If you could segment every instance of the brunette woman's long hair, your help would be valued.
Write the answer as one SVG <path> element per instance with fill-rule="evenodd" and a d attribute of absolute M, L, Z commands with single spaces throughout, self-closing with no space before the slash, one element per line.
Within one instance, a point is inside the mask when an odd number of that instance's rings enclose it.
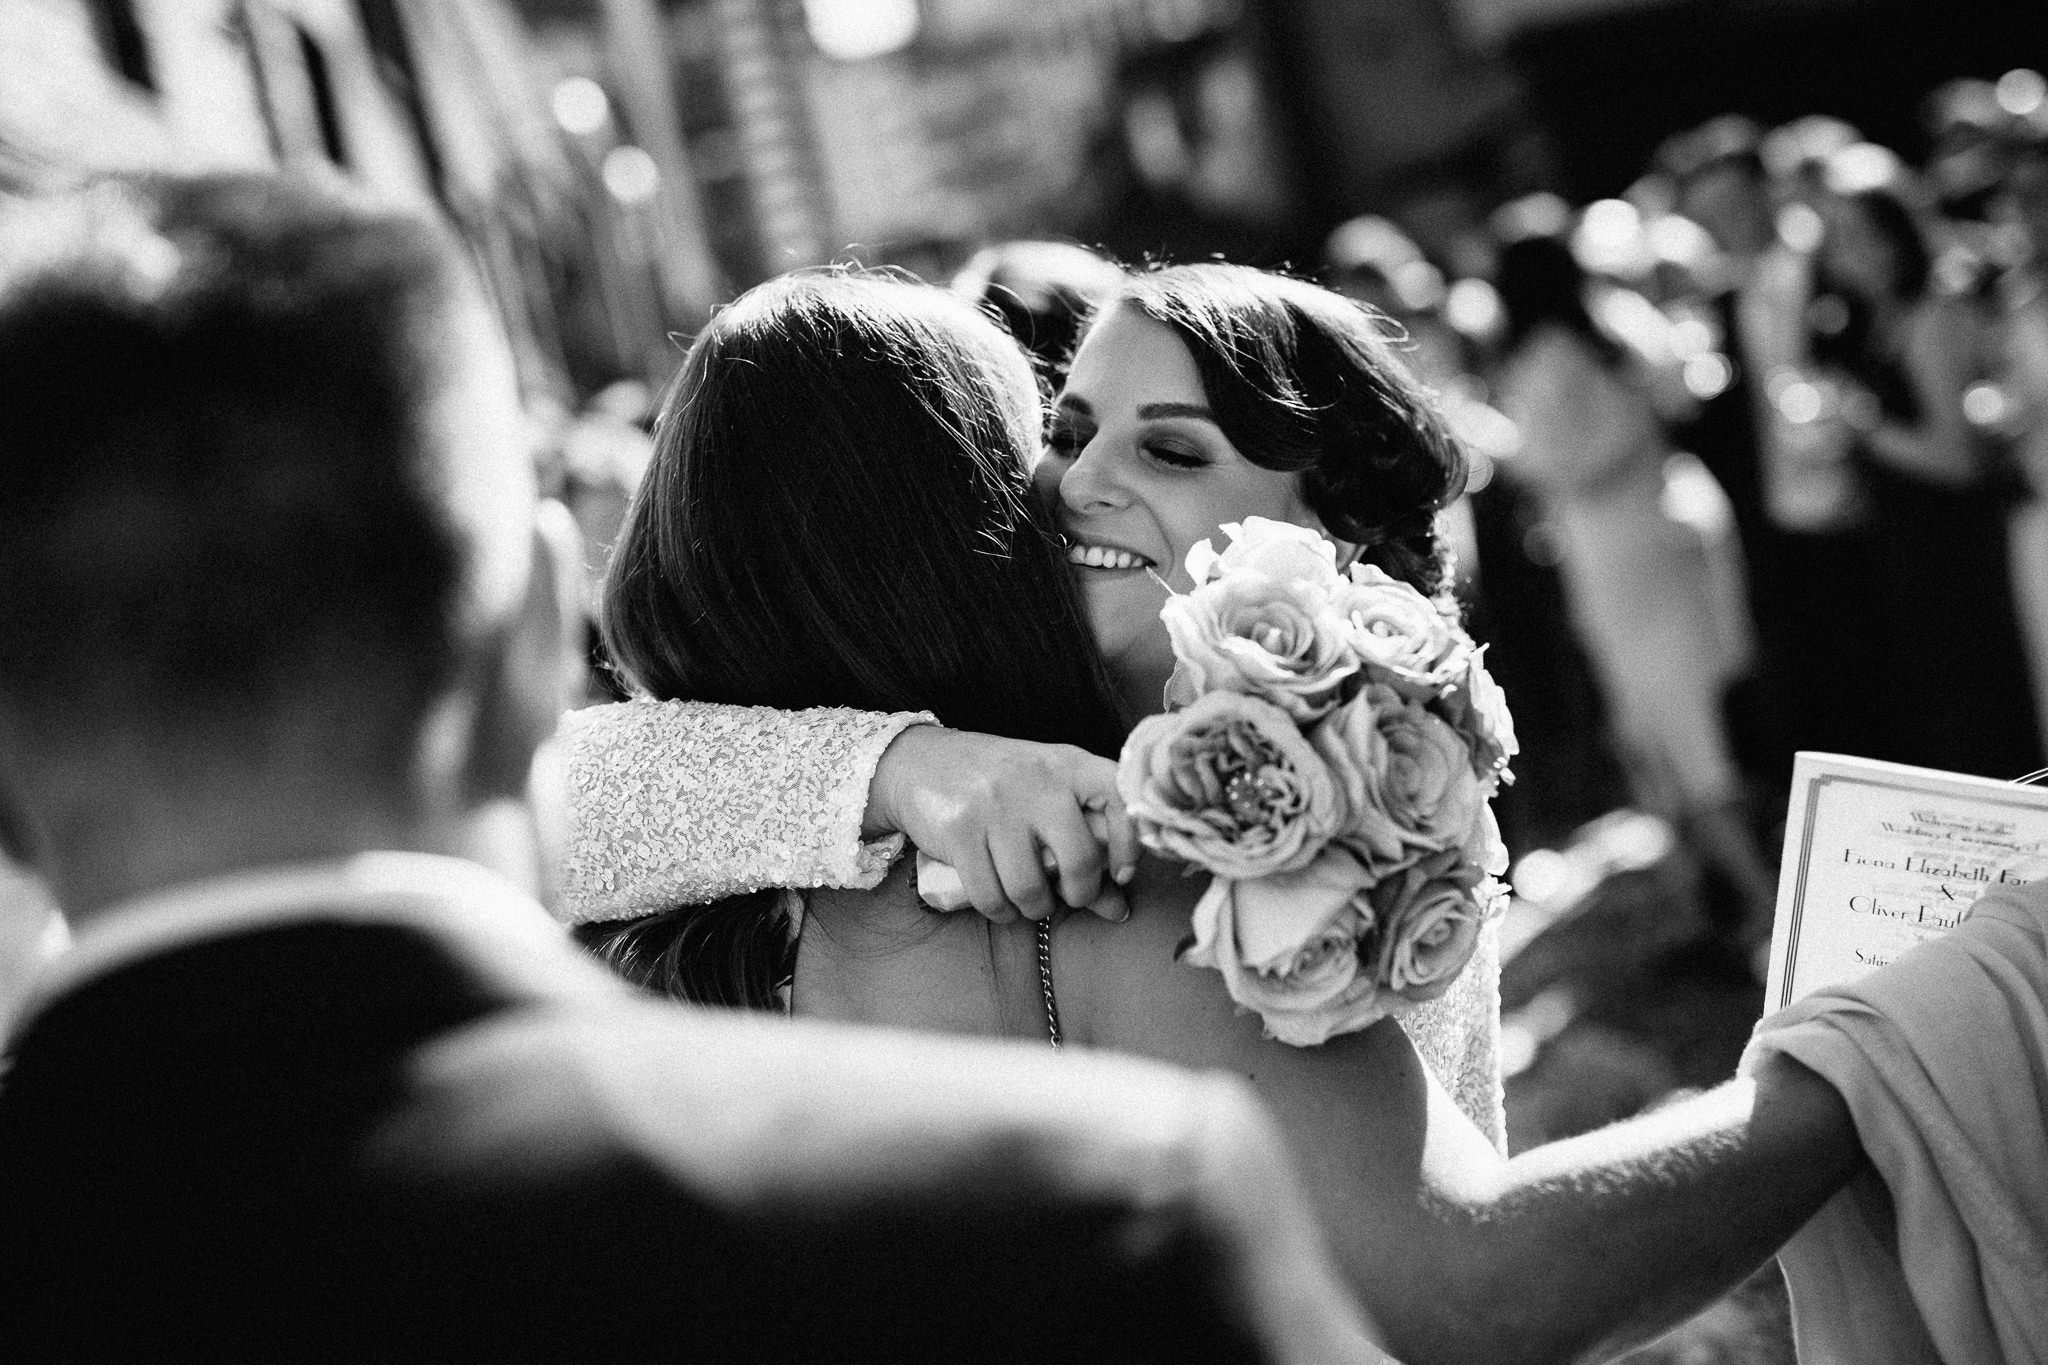
<path fill-rule="evenodd" d="M 602 632 L 614 666 L 636 695 L 791 708 L 844 707 L 874 712 L 931 711 L 947 726 L 1115 754 L 1123 736 L 1111 685 L 1090 641 L 1059 538 L 1029 485 L 1028 466 L 1042 427 L 1037 388 L 1023 352 L 986 317 L 938 289 L 891 276 L 833 269 L 795 274 L 756 287 L 717 315 L 693 345 L 663 404 L 652 463 L 634 499 L 603 590 Z M 643 985 L 697 1001 L 771 1008 L 794 959 L 772 892 L 577 931 L 585 943 Z"/>

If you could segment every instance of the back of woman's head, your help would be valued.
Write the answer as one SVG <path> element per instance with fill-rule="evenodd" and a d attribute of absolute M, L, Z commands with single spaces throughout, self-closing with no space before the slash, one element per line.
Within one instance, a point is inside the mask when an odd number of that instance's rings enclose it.
<path fill-rule="evenodd" d="M 1242 454 L 1257 466 L 1300 474 L 1305 500 L 1333 536 L 1362 546 L 1361 557 L 1431 594 L 1443 590 L 1449 579 L 1448 552 L 1437 534 L 1436 515 L 1464 490 L 1466 458 L 1425 390 L 1415 381 L 1389 344 L 1390 324 L 1368 308 L 1307 281 L 1245 267 L 1217 263 L 1162 267 L 1131 274 L 1113 300 L 1172 328 L 1188 348 L 1217 423 Z"/>
<path fill-rule="evenodd" d="M 1113 751 L 1120 739 L 1102 672 L 1089 643 L 1056 536 L 1030 492 L 1026 464 L 1041 427 L 1037 392 L 1025 357 L 986 317 L 938 289 L 891 277 L 839 271 L 791 275 L 757 287 L 720 313 L 695 342 L 668 396 L 656 432 L 656 453 L 627 518 L 604 591 L 603 634 L 615 665 L 645 695 L 784 707 L 843 706 L 881 712 L 928 709 L 952 726 Z"/>

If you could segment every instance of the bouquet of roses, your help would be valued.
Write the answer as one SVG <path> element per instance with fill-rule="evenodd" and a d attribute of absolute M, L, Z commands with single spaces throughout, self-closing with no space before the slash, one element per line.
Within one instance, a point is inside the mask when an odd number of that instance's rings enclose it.
<path fill-rule="evenodd" d="M 1144 845 L 1214 874 L 1196 909 L 1184 960 L 1220 971 L 1233 1000 L 1261 1015 L 1269 1036 L 1303 1047 L 1405 1012 L 1445 992 L 1470 960 L 1481 926 L 1504 907 L 1506 854 L 1488 805 L 1518 748 L 1503 694 L 1482 666 L 1483 650 L 1428 598 L 1373 566 L 1336 569 L 1334 545 L 1312 530 L 1260 518 L 1223 526 L 1232 543 L 1220 553 L 1204 542 L 1188 554 L 1193 591 L 1171 597 L 1162 610 L 1178 664 L 1167 689 L 1168 713 L 1139 722 L 1119 757 L 1119 790 Z"/>

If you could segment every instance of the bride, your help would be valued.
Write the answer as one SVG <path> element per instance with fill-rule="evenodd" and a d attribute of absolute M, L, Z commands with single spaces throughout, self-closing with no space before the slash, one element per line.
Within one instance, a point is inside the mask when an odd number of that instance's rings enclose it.
<path fill-rule="evenodd" d="M 1157 573 L 1174 582 L 1187 547 L 1222 521 L 1256 513 L 1315 526 L 1425 588 L 1442 582 L 1430 519 L 1463 479 L 1456 453 L 1358 308 L 1310 285 L 1232 267 L 1203 265 L 1137 275 L 1099 317 L 1076 357 L 1041 478 L 1059 483 L 1059 518 L 1076 544 L 1063 551 L 1024 484 L 1037 426 L 1037 392 L 1016 348 L 974 312 L 921 285 L 845 274 L 794 276 L 759 287 L 716 318 L 684 363 L 607 587 L 607 636 L 626 675 L 654 698 L 936 715 L 951 724 L 1110 749 L 1126 710 L 1158 709 Z M 1798 1064 L 1773 1058 L 1746 1081 L 1645 1121 L 1505 1161 L 1499 1151 L 1492 959 L 1478 960 L 1433 1017 L 1381 1023 L 1308 1050 L 1274 1043 L 1207 977 L 1174 964 L 1200 881 L 1148 862 L 1129 886 L 1130 920 L 1060 919 L 1041 959 L 1036 926 L 927 914 L 902 862 L 870 889 L 750 890 L 710 906 L 619 917 L 620 879 L 594 872 L 586 851 L 581 874 L 595 890 L 568 902 L 582 937 L 630 975 L 685 995 L 836 1018 L 1110 1047 L 1245 1075 L 1281 1120 L 1338 1259 L 1398 1354 L 1409 1360 L 1548 1360 L 1623 1346 L 1670 1325 L 1746 1274 L 1862 1164 L 1853 1129 L 1836 1092 Z M 745 807 L 710 823 L 731 850 L 739 820 L 792 799 L 774 780 L 733 787 L 733 771 L 776 777 L 787 746 L 764 753 L 743 718 L 725 714 L 683 744 L 643 708 L 571 764 L 585 826 L 608 822 L 642 869 L 672 819 L 664 799 L 713 764 Z M 865 792 L 840 790 L 824 804 L 836 830 L 857 822 Z M 891 732 L 876 728 L 837 750 L 869 761 Z M 1111 671 L 1100 671 L 1082 628 L 1082 610 Z M 1079 605 L 1064 561 L 1080 566 Z"/>

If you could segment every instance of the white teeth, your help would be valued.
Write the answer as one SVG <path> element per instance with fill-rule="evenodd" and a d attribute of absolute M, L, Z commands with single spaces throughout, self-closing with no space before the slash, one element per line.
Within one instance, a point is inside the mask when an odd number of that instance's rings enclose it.
<path fill-rule="evenodd" d="M 1067 559 L 1069 563 L 1088 567 L 1120 570 L 1147 567 L 1150 562 L 1142 557 L 1126 551 L 1102 545 L 1077 544 L 1070 545 L 1067 551 Z"/>

